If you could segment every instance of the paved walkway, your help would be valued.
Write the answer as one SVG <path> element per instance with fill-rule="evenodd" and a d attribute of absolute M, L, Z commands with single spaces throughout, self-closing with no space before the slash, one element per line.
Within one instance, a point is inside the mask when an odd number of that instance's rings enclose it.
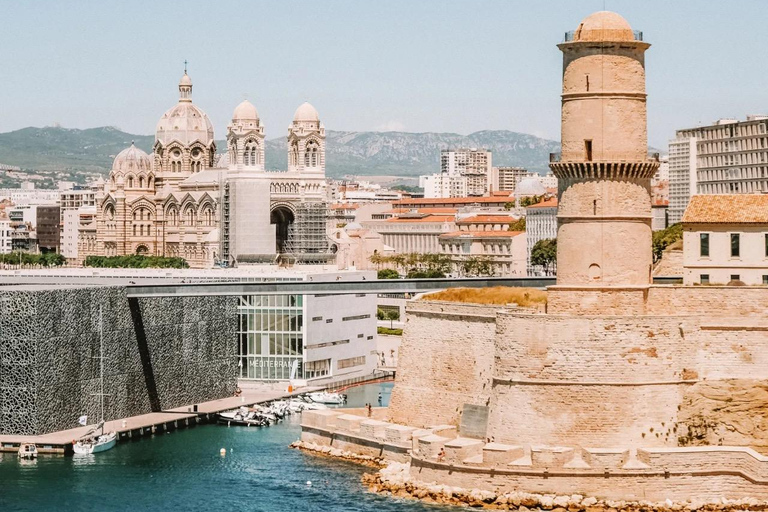
<path fill-rule="evenodd" d="M 256 389 L 244 389 L 241 397 L 231 397 L 200 403 L 197 412 L 193 412 L 193 405 L 174 408 L 163 412 L 151 413 L 105 422 L 105 432 L 115 431 L 119 434 L 173 421 L 193 418 L 201 414 L 210 414 L 233 409 L 242 406 L 247 406 L 324 389 L 319 387 L 308 387 L 289 394 L 285 391 L 260 391 Z M 0 435 L 0 444 L 35 443 L 39 448 L 46 445 L 55 446 L 68 445 L 74 440 L 86 434 L 94 425 L 89 425 L 37 436 L 11 435 Z"/>

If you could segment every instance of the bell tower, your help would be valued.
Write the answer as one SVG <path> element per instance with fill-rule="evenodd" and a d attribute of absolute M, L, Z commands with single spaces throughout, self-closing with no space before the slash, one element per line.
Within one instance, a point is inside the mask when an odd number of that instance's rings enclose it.
<path fill-rule="evenodd" d="M 558 285 L 648 285 L 651 281 L 651 211 L 650 180 L 658 167 L 658 157 L 650 159 L 647 152 L 646 103 L 644 55 L 650 45 L 642 40 L 642 33 L 634 31 L 623 17 L 613 12 L 601 11 L 588 16 L 575 31 L 566 33 L 565 41 L 557 46 L 563 53 L 563 73 L 561 155 L 552 155 L 550 167 L 558 179 L 558 228 L 557 237 Z"/>

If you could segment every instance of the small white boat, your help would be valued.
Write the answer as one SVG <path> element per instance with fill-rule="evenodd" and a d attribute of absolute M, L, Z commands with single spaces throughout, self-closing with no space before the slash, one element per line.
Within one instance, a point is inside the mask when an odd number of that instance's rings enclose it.
<path fill-rule="evenodd" d="M 34 459 L 38 457 L 38 452 L 35 443 L 22 443 L 19 448 L 18 455 L 19 459 Z"/>
<path fill-rule="evenodd" d="M 114 447 L 117 441 L 117 436 L 116 432 L 111 432 L 106 434 L 102 434 L 97 436 L 93 435 L 87 435 L 73 443 L 73 450 L 75 454 L 89 454 L 101 452 L 108 450 Z M 101 425 L 103 428 L 103 423 Z"/>
<path fill-rule="evenodd" d="M 325 404 L 338 405 L 344 404 L 346 401 L 346 395 L 338 393 L 324 392 L 316 392 L 314 393 L 309 393 L 309 397 L 313 402 Z"/>

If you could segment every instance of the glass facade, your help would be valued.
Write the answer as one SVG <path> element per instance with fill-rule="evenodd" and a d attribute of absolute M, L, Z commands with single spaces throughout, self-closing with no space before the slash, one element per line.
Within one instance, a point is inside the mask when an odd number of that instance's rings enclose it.
<path fill-rule="evenodd" d="M 293 377 L 299 379 L 304 378 L 303 357 L 303 295 L 255 295 L 241 297 L 239 307 L 239 356 L 240 378 L 260 380 L 289 380 L 293 371 Z"/>

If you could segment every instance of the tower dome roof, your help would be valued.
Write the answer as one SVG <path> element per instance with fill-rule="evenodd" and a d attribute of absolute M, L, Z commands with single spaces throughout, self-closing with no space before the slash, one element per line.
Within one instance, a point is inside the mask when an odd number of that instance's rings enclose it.
<path fill-rule="evenodd" d="M 177 141 L 184 145 L 188 145 L 198 140 L 207 147 L 214 141 L 214 133 L 212 123 L 206 114 L 191 101 L 191 93 L 192 83 L 190 77 L 185 73 L 179 84 L 180 97 L 178 103 L 164 114 L 159 121 L 156 128 L 156 141 L 161 142 L 164 146 L 173 141 Z"/>
<path fill-rule="evenodd" d="M 132 142 L 131 146 L 121 151 L 115 158 L 113 162 L 112 171 L 114 173 L 118 172 L 123 173 L 131 171 L 136 172 L 142 171 L 147 172 L 151 170 L 152 161 L 148 154 L 139 148 Z"/>
<path fill-rule="evenodd" d="M 573 41 L 630 41 L 635 40 L 634 33 L 630 25 L 625 18 L 615 12 L 607 11 L 598 11 L 586 17 L 580 24 L 574 33 Z"/>
<path fill-rule="evenodd" d="M 308 102 L 303 102 L 297 109 L 294 116 L 294 121 L 312 121 L 316 122 L 319 121 L 319 115 L 316 109 Z"/>
<path fill-rule="evenodd" d="M 255 106 L 246 99 L 237 106 L 234 111 L 233 116 L 233 120 L 258 120 L 259 116 L 258 112 Z"/>
<path fill-rule="evenodd" d="M 546 193 L 546 190 L 539 180 L 533 177 L 523 179 L 516 185 L 514 195 L 522 197 L 525 196 L 531 196 L 542 195 Z"/>

